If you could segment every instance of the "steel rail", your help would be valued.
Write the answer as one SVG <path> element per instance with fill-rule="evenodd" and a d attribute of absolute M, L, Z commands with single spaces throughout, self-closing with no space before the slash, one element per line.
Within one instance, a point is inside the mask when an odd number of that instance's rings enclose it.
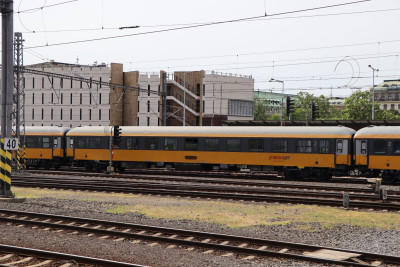
<path fill-rule="evenodd" d="M 19 224 L 27 224 L 47 227 L 67 229 L 72 231 L 89 232 L 95 234 L 138 239 L 142 239 L 167 243 L 173 243 L 188 246 L 227 251 L 262 256 L 267 256 L 281 258 L 288 258 L 306 261 L 335 264 L 340 265 L 363 266 L 371 266 L 367 262 L 362 263 L 354 261 L 332 260 L 333 259 L 315 257 L 299 254 L 294 254 L 294 252 L 282 252 L 281 248 L 289 249 L 302 252 L 309 251 L 315 251 L 323 249 L 340 252 L 356 254 L 360 254 L 363 261 L 382 261 L 385 263 L 400 264 L 400 257 L 359 251 L 328 247 L 281 241 L 230 235 L 178 229 L 136 224 L 66 216 L 9 210 L 2 209 L 0 212 L 3 216 L 0 217 L 0 221 L 9 222 Z M 230 245 L 222 240 L 247 245 Z M 262 248 L 251 248 L 248 246 L 265 246 Z M 70 222 L 79 223 L 84 225 L 75 225 Z M 194 242 L 193 238 L 202 239 Z M 22 216 L 22 219 L 14 218 L 17 216 Z M 38 222 L 38 218 L 46 219 Z M 11 217 L 4 217 L 5 214 Z M 137 234 L 132 231 L 139 231 Z"/>
<path fill-rule="evenodd" d="M 343 201 L 336 195 L 336 199 L 328 198 L 322 198 L 326 192 L 319 192 L 320 196 L 315 192 L 300 192 L 299 196 L 294 196 L 298 192 L 288 190 L 279 192 L 260 194 L 245 194 L 234 191 L 230 194 L 223 191 L 230 191 L 225 187 L 218 190 L 214 187 L 214 191 L 205 189 L 204 187 L 183 185 L 166 185 L 143 183 L 126 183 L 122 184 L 112 183 L 105 183 L 98 180 L 91 180 L 87 181 L 79 180 L 57 180 L 48 177 L 41 180 L 37 178 L 35 180 L 30 177 L 26 180 L 21 179 L 13 179 L 13 185 L 17 186 L 32 187 L 49 187 L 63 189 L 86 190 L 127 193 L 141 193 L 152 194 L 173 195 L 195 197 L 225 199 L 270 202 L 299 203 L 306 204 L 326 205 L 331 206 L 343 206 Z M 376 195 L 374 197 L 375 202 L 367 201 L 358 201 L 352 200 L 349 207 L 354 208 L 356 207 L 369 209 L 400 210 L 400 203 L 378 202 Z M 201 189 L 204 191 L 199 191 Z"/>
<path fill-rule="evenodd" d="M 5 252 L 19 254 L 26 256 L 28 255 L 36 258 L 37 257 L 48 259 L 54 259 L 66 261 L 73 261 L 79 264 L 83 264 L 93 266 L 104 266 L 127 267 L 143 267 L 145 266 L 134 264 L 121 262 L 90 257 L 76 255 L 56 252 L 36 249 L 0 244 L 0 251 Z M 10 266 L 6 264 L 1 266 Z"/>

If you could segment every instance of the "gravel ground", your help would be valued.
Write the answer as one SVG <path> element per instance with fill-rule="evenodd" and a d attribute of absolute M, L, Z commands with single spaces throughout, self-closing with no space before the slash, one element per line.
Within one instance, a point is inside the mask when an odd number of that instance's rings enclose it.
<path fill-rule="evenodd" d="M 246 236 L 335 247 L 396 255 L 400 257 L 400 231 L 354 227 L 343 225 L 336 226 L 330 229 L 323 228 L 317 224 L 313 225 L 312 231 L 301 230 L 301 225 L 295 223 L 287 225 L 271 226 L 257 226 L 249 228 L 228 228 L 215 224 L 186 220 L 170 220 L 149 218 L 138 213 L 116 214 L 111 214 L 104 211 L 104 205 L 108 203 L 114 203 L 112 193 L 109 198 L 105 198 L 102 202 L 96 201 L 81 201 L 70 199 L 36 198 L 29 199 L 24 203 L 0 203 L 0 208 L 91 218 L 168 227 Z M 199 251 L 190 252 L 179 248 L 168 249 L 167 245 L 161 244 L 149 247 L 149 243 L 132 244 L 127 240 L 118 242 L 111 239 L 102 240 L 98 238 L 64 233 L 49 233 L 42 229 L 33 229 L 0 224 L 0 231 L 12 234 L 2 235 L 1 243 L 5 244 L 30 247 L 100 258 L 153 266 L 320 266 L 316 264 L 275 259 L 271 260 L 261 259 L 243 260 L 244 256 L 224 257 L 220 254 L 203 254 Z M 81 194 L 87 194 L 83 192 L 76 192 L 77 198 Z M 127 204 L 131 201 L 127 198 Z"/>

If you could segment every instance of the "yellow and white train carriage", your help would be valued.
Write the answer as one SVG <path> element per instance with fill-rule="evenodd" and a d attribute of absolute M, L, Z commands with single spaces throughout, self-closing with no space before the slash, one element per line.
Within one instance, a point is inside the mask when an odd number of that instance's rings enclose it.
<path fill-rule="evenodd" d="M 370 126 L 357 131 L 354 137 L 355 149 L 354 155 L 355 159 L 355 167 L 363 172 L 371 172 L 375 178 L 382 172 L 382 177 L 385 182 L 391 182 L 400 181 L 400 126 Z"/>
<path fill-rule="evenodd" d="M 53 167 L 58 168 L 62 165 L 66 164 L 65 159 L 65 134 L 71 129 L 68 127 L 46 126 L 25 126 L 25 156 L 27 167 L 31 167 L 38 168 L 42 167 L 47 169 Z M 22 151 L 22 156 L 24 153 Z"/>
<path fill-rule="evenodd" d="M 334 169 L 348 171 L 351 167 L 352 138 L 355 133 L 352 129 L 344 127 L 136 127 L 122 126 L 121 131 L 121 141 L 118 148 L 113 150 L 113 161 L 117 167 L 123 168 L 128 163 L 160 163 L 172 165 L 180 163 L 207 166 L 234 166 L 247 165 L 250 169 L 254 166 L 272 166 L 284 172 L 286 176 L 314 176 L 326 179 L 331 177 Z M 110 158 L 109 143 L 111 132 L 109 127 L 78 127 L 70 130 L 67 134 L 67 156 L 77 162 L 83 163 L 89 168 L 103 169 L 107 165 Z"/>

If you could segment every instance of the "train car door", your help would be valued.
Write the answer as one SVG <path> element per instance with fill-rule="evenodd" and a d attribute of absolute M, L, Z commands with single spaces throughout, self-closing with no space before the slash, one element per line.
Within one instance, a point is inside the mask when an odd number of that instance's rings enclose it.
<path fill-rule="evenodd" d="M 357 165 L 363 165 L 368 166 L 368 142 L 369 141 L 361 139 L 363 140 L 356 140 L 355 163 Z"/>
<path fill-rule="evenodd" d="M 336 142 L 336 165 L 348 165 L 350 164 L 349 151 L 349 140 L 345 139 L 337 139 Z"/>

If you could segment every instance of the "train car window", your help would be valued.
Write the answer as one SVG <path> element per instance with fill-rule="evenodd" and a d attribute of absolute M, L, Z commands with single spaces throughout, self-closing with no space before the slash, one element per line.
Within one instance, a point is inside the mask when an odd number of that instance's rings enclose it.
<path fill-rule="evenodd" d="M 330 144 L 329 140 L 319 140 L 319 153 L 324 154 L 328 154 L 329 152 L 329 148 Z"/>
<path fill-rule="evenodd" d="M 73 137 L 71 137 L 70 142 L 70 148 L 73 148 L 74 141 Z"/>
<path fill-rule="evenodd" d="M 312 149 L 311 144 L 312 144 L 311 140 L 297 140 L 296 143 L 296 152 L 301 153 L 311 153 L 312 151 Z"/>
<path fill-rule="evenodd" d="M 137 138 L 127 138 L 127 149 L 133 150 L 137 150 L 138 148 L 138 143 Z"/>
<path fill-rule="evenodd" d="M 190 151 L 194 151 L 198 150 L 198 139 L 196 138 L 185 138 L 184 147 L 185 150 Z"/>
<path fill-rule="evenodd" d="M 89 148 L 92 149 L 97 149 L 101 148 L 101 143 L 100 139 L 101 141 L 100 137 L 91 137 L 89 140 Z"/>
<path fill-rule="evenodd" d="M 42 141 L 43 147 L 44 148 L 50 148 L 50 138 L 48 137 L 43 137 Z"/>
<path fill-rule="evenodd" d="M 84 137 L 78 137 L 77 140 L 77 148 L 80 149 L 86 148 L 86 138 Z"/>
<path fill-rule="evenodd" d="M 362 140 L 361 143 L 361 154 L 366 154 L 367 152 L 367 142 L 366 140 Z"/>
<path fill-rule="evenodd" d="M 400 154 L 400 140 L 395 140 L 397 141 L 393 141 L 393 153 L 398 154 Z"/>
<path fill-rule="evenodd" d="M 240 139 L 227 139 L 227 151 L 232 152 L 236 152 L 241 150 L 240 147 L 241 149 L 241 144 Z"/>
<path fill-rule="evenodd" d="M 250 152 L 263 152 L 264 145 L 263 143 L 263 139 L 249 139 L 249 147 L 248 147 Z"/>
<path fill-rule="evenodd" d="M 55 137 L 53 140 L 54 149 L 55 148 L 59 147 L 58 146 L 58 139 Z"/>
<path fill-rule="evenodd" d="M 145 148 L 148 150 L 156 150 L 157 148 L 157 138 L 146 138 L 145 141 Z"/>
<path fill-rule="evenodd" d="M 177 150 L 177 138 L 165 138 L 164 145 L 165 150 Z"/>
<path fill-rule="evenodd" d="M 27 144 L 27 148 L 40 148 L 41 143 L 40 141 L 40 137 L 36 136 L 27 136 L 26 139 Z"/>
<path fill-rule="evenodd" d="M 337 140 L 337 153 L 341 154 L 342 152 L 343 154 L 343 140 Z"/>
<path fill-rule="evenodd" d="M 272 152 L 274 152 L 278 153 L 287 152 L 288 148 L 287 144 L 287 140 L 272 140 L 272 149 L 271 147 Z"/>
<path fill-rule="evenodd" d="M 206 141 L 206 151 L 218 151 L 219 149 L 219 140 L 214 138 L 210 139 L 208 138 L 204 141 Z"/>
<path fill-rule="evenodd" d="M 386 154 L 386 142 L 388 141 L 384 140 L 374 140 L 373 143 L 373 152 L 377 154 Z"/>

